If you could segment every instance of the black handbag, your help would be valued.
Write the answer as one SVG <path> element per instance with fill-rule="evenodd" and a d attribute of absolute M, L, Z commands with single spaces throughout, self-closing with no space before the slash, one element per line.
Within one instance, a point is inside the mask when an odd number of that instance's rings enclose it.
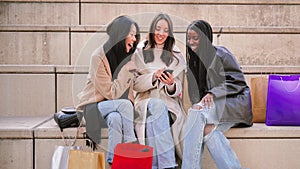
<path fill-rule="evenodd" d="M 55 113 L 54 115 L 54 119 L 55 121 L 58 125 L 61 130 L 62 132 L 64 128 L 75 127 L 79 127 L 81 119 L 82 119 L 82 113 L 77 111 L 73 108 L 63 108 L 62 110 Z"/>

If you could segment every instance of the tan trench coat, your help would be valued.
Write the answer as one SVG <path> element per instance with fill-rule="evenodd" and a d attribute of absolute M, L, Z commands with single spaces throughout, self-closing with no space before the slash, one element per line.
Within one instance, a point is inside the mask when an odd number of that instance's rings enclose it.
<path fill-rule="evenodd" d="M 123 67 L 120 71 L 116 79 L 112 80 L 112 76 L 108 60 L 107 59 L 102 46 L 98 47 L 93 53 L 91 57 L 90 66 L 86 84 L 82 92 L 81 91 L 78 95 L 79 102 L 77 106 L 76 105 L 77 110 L 82 110 L 84 105 L 99 102 L 104 100 L 108 100 L 117 99 L 122 96 L 122 94 L 132 85 L 133 74 L 128 71 Z M 131 88 L 131 92 L 129 92 L 129 99 L 133 102 L 132 87 Z"/>
<path fill-rule="evenodd" d="M 169 67 L 168 67 L 161 61 L 159 49 L 155 49 L 155 58 L 153 62 L 145 64 L 143 57 L 142 47 L 138 47 L 136 51 L 132 58 L 138 68 L 138 73 L 141 74 L 135 80 L 133 89 L 135 100 L 135 108 L 138 115 L 136 122 L 135 129 L 140 142 L 140 143 L 145 144 L 144 137 L 145 139 L 145 127 L 147 108 L 148 102 L 150 98 L 159 98 L 163 100 L 166 104 L 170 112 L 172 112 L 172 117 L 174 122 L 171 127 L 177 155 L 181 158 L 182 156 L 182 146 L 183 126 L 185 119 L 185 114 L 183 109 L 182 100 L 182 90 L 184 73 L 186 69 L 185 59 L 183 55 L 178 48 L 174 47 L 173 53 L 179 60 L 179 64 L 175 58 Z M 152 81 L 153 73 L 158 69 L 163 68 L 163 67 L 174 70 L 173 74 L 175 82 L 176 89 L 174 93 L 169 94 L 165 85 L 157 81 L 153 85 Z"/>

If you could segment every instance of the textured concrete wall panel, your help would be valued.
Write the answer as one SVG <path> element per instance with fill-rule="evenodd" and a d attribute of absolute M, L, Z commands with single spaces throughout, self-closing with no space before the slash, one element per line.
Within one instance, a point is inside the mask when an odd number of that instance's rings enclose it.
<path fill-rule="evenodd" d="M 196 19 L 204 19 L 216 26 L 300 26 L 300 21 L 298 15 L 300 12 L 300 5 L 221 5 L 189 4 L 116 4 L 102 3 L 104 4 L 96 3 L 82 3 L 81 8 L 81 21 L 83 25 L 85 24 L 89 25 L 106 24 L 116 16 L 123 14 L 144 16 L 138 19 L 139 25 L 148 26 L 153 18 L 154 15 L 148 15 L 149 13 L 156 14 L 162 11 L 180 18 L 184 21 L 188 21 L 189 22 Z M 103 11 L 107 11 L 104 16 Z"/>
<path fill-rule="evenodd" d="M 33 140 L 31 139 L 1 139 L 0 142 L 1 157 L 0 159 L 1 169 L 32 169 L 33 167 Z"/>
<path fill-rule="evenodd" d="M 0 40 L 1 38 L 0 47 L 0 63 L 3 64 L 48 64 L 63 65 L 61 64 L 68 65 L 69 63 L 69 36 L 67 32 L 0 32 Z"/>
<path fill-rule="evenodd" d="M 289 65 L 300 65 L 300 35 L 298 34 L 222 34 L 219 39 L 215 38 L 215 44 L 223 45 L 229 49 L 234 55 L 238 61 L 242 65 L 276 65 L 280 66 Z"/>
<path fill-rule="evenodd" d="M 33 2 L 29 3 L 23 2 L 16 3 L 12 2 L 9 3 L 1 2 L 0 9 L 0 24 L 20 24 L 51 25 L 79 25 L 79 3 L 45 3 Z"/>
<path fill-rule="evenodd" d="M 78 93 L 82 91 L 87 79 L 87 74 L 58 74 L 57 77 L 57 110 L 59 110 L 64 107 L 76 106 L 78 102 L 78 98 L 77 97 Z"/>
<path fill-rule="evenodd" d="M 0 102 L 0 109 L 1 115 L 6 116 L 35 116 L 50 115 L 55 112 L 55 79 L 54 74 L 0 74 L 0 91 L 1 95 Z"/>

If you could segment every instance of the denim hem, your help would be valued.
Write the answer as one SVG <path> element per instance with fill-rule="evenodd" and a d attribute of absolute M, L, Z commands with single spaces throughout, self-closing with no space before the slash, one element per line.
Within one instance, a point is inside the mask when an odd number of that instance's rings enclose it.
<path fill-rule="evenodd" d="M 137 140 L 137 138 L 134 138 L 124 141 L 126 143 L 136 142 Z"/>
<path fill-rule="evenodd" d="M 161 168 L 160 169 L 168 168 L 177 167 L 179 165 L 175 163 L 176 164 L 167 164 L 165 165 Z"/>

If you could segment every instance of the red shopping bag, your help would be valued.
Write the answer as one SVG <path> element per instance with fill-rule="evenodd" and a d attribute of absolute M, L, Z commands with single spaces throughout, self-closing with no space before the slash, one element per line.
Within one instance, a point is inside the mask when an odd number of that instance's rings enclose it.
<path fill-rule="evenodd" d="M 152 147 L 139 144 L 127 143 L 121 143 L 116 146 L 116 147 L 114 151 L 114 157 L 112 167 L 112 169 L 151 169 L 152 167 L 153 152 L 153 148 Z"/>

